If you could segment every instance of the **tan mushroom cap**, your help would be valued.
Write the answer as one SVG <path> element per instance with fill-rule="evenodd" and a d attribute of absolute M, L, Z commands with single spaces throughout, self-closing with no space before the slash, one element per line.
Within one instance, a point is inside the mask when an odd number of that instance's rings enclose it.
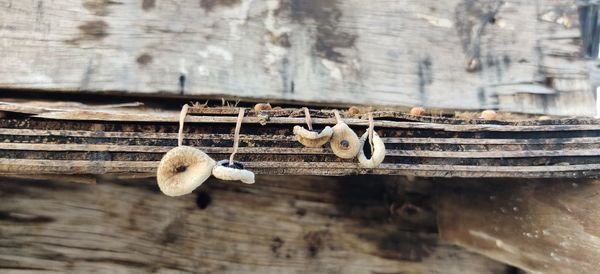
<path fill-rule="evenodd" d="M 212 170 L 213 176 L 217 178 L 222 180 L 233 181 L 240 181 L 247 184 L 255 184 L 255 174 L 248 170 L 244 169 L 240 169 L 228 166 L 229 160 L 221 160 L 216 164 Z"/>
<path fill-rule="evenodd" d="M 422 116 L 426 114 L 426 110 L 424 108 L 420 107 L 413 107 L 410 111 L 410 115 L 417 116 Z"/>
<path fill-rule="evenodd" d="M 497 113 L 495 111 L 491 110 L 484 110 L 481 114 L 480 118 L 487 120 L 495 120 L 497 117 Z"/>
<path fill-rule="evenodd" d="M 255 111 L 272 110 L 270 103 L 259 103 L 255 105 L 254 108 Z"/>
<path fill-rule="evenodd" d="M 354 131 L 344 122 L 339 122 L 332 128 L 333 134 L 330 140 L 330 144 L 331 148 L 336 156 L 340 158 L 347 159 L 351 159 L 355 157 L 358 153 L 360 149 L 360 142 L 358 137 Z"/>
<path fill-rule="evenodd" d="M 333 134 L 333 131 L 331 127 L 327 126 L 320 132 L 312 131 L 306 129 L 300 126 L 294 126 L 293 130 L 294 136 L 295 134 L 297 140 L 302 144 L 307 147 L 320 147 L 327 143 L 331 138 Z"/>
<path fill-rule="evenodd" d="M 368 131 L 361 136 L 360 141 L 360 149 L 358 155 L 359 165 L 364 168 L 374 168 L 380 165 L 383 161 L 385 157 L 386 151 L 385 145 L 382 140 L 377 133 L 373 130 L 373 152 L 370 159 L 367 159 L 364 150 L 364 146 L 367 141 L 368 143 Z"/>
<path fill-rule="evenodd" d="M 178 196 L 190 193 L 204 182 L 211 174 L 213 167 L 217 163 L 206 154 L 200 150 L 189 146 L 179 146 L 170 150 L 164 155 L 159 164 L 157 171 L 157 181 L 160 189 L 166 196 Z"/>

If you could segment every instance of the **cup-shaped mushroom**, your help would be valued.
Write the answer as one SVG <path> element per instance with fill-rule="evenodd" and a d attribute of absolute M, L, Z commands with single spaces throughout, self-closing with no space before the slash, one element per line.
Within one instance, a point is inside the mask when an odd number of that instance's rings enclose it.
<path fill-rule="evenodd" d="M 254 173 L 250 171 L 245 169 L 242 163 L 234 161 L 233 165 L 229 165 L 229 160 L 221 160 L 216 164 L 212 170 L 213 176 L 219 179 L 232 181 L 237 180 L 247 184 L 251 184 L 255 183 L 255 177 Z"/>
<path fill-rule="evenodd" d="M 206 154 L 200 150 L 189 146 L 179 146 L 170 150 L 164 155 L 159 164 L 157 171 L 157 179 L 158 185 L 161 191 L 168 196 L 178 196 L 190 193 L 204 182 L 211 174 L 212 170 L 215 165 L 215 161 Z"/>
<path fill-rule="evenodd" d="M 320 132 L 308 130 L 300 126 L 294 126 L 293 130 L 294 136 L 295 134 L 297 140 L 302 144 L 307 147 L 320 147 L 327 143 L 331 138 L 333 134 L 333 131 L 331 127 L 327 126 Z"/>
<path fill-rule="evenodd" d="M 334 154 L 340 158 L 347 159 L 351 159 L 355 157 L 358 153 L 360 149 L 360 142 L 358 137 L 354 131 L 345 123 L 340 121 L 332 128 L 333 132 L 330 142 L 331 149 L 333 150 Z"/>
<path fill-rule="evenodd" d="M 410 115 L 417 116 L 424 116 L 426 114 L 426 110 L 424 108 L 420 107 L 413 107 L 410 111 Z"/>
<path fill-rule="evenodd" d="M 360 137 L 360 145 L 361 147 L 358 154 L 359 165 L 364 168 L 374 168 L 381 164 L 385 157 L 386 152 L 385 145 L 377 133 L 374 130 L 372 139 L 373 145 L 373 151 L 368 159 L 365 153 L 365 144 L 368 144 L 368 131 Z"/>

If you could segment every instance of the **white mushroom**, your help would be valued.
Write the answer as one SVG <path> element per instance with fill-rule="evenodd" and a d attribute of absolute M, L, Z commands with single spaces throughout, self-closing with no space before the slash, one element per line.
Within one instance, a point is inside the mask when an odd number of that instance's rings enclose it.
<path fill-rule="evenodd" d="M 368 143 L 368 138 L 369 132 L 368 130 L 360 137 L 360 149 L 358 155 L 359 165 L 364 168 L 374 168 L 381 164 L 385 158 L 386 150 L 385 145 L 377 133 L 373 131 L 372 141 L 373 143 L 372 151 L 370 159 L 367 159 L 364 151 L 365 147 L 365 143 Z"/>
<path fill-rule="evenodd" d="M 170 150 L 164 155 L 159 164 L 157 171 L 157 179 L 158 185 L 161 191 L 168 196 L 178 196 L 190 193 L 204 182 L 211 174 L 212 170 L 216 162 L 203 152 L 195 148 L 187 146 L 179 146 Z"/>
<path fill-rule="evenodd" d="M 320 147 L 327 143 L 331 138 L 333 131 L 331 127 L 327 126 L 320 132 L 308 130 L 300 126 L 294 126 L 293 130 L 294 136 L 295 134 L 297 140 L 302 144 L 307 147 Z"/>
<path fill-rule="evenodd" d="M 333 132 L 330 142 L 331 148 L 335 155 L 341 158 L 346 159 L 351 159 L 355 157 L 358 153 L 360 149 L 360 142 L 358 137 L 354 131 L 341 119 L 338 112 L 334 111 L 337 120 L 337 124 L 332 128 Z"/>
<path fill-rule="evenodd" d="M 217 178 L 222 180 L 235 181 L 240 181 L 247 184 L 255 184 L 255 177 L 254 173 L 248 170 L 245 170 L 243 165 L 238 162 L 234 162 L 233 165 L 229 165 L 229 160 L 221 160 L 216 164 L 212 170 L 213 176 Z"/>

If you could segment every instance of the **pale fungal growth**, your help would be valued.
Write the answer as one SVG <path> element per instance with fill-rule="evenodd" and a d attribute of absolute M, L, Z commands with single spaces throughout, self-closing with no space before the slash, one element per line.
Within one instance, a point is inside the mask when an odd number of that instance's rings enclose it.
<path fill-rule="evenodd" d="M 355 157 L 358 153 L 360 149 L 360 142 L 358 137 L 354 131 L 342 120 L 338 112 L 334 110 L 334 112 L 337 122 L 337 124 L 332 128 L 333 132 L 330 142 L 331 149 L 333 150 L 334 154 L 340 158 L 347 159 L 351 159 Z"/>
<path fill-rule="evenodd" d="M 493 120 L 497 119 L 497 113 L 495 111 L 491 110 L 484 110 L 481 114 L 480 118 L 486 120 Z"/>
<path fill-rule="evenodd" d="M 212 170 L 216 162 L 203 152 L 198 149 L 191 147 L 182 145 L 183 141 L 183 128 L 184 122 L 189 106 L 185 104 L 181 110 L 178 135 L 178 146 L 168 151 L 161 160 L 157 169 L 157 182 L 160 189 L 166 196 L 178 196 L 188 194 L 203 183 L 211 174 Z"/>
<path fill-rule="evenodd" d="M 382 140 L 379 136 L 374 130 L 374 125 L 373 120 L 372 113 L 369 113 L 369 127 L 367 131 L 361 136 L 360 141 L 360 149 L 358 155 L 359 165 L 364 168 L 374 168 L 380 165 L 383 161 L 385 157 L 386 152 L 385 145 Z M 364 151 L 365 149 L 365 145 L 368 141 L 370 149 L 370 158 L 367 158 Z"/>
<path fill-rule="evenodd" d="M 308 130 L 300 126 L 294 126 L 293 132 L 297 140 L 302 144 L 307 147 L 320 147 L 327 143 L 331 138 L 333 131 L 331 127 L 327 126 L 320 132 L 314 131 L 312 126 L 312 122 L 308 108 L 304 108 L 305 115 L 305 119 L 308 127 Z"/>
<path fill-rule="evenodd" d="M 259 103 L 254 106 L 254 110 L 257 111 L 272 110 L 270 103 Z"/>
<path fill-rule="evenodd" d="M 168 151 L 161 160 L 157 172 L 157 181 L 160 189 L 166 196 L 179 196 L 191 193 L 195 189 L 210 177 L 212 171 L 216 162 L 203 152 L 195 148 L 187 146 L 179 146 Z"/>
<path fill-rule="evenodd" d="M 410 115 L 417 116 L 424 116 L 426 114 L 426 110 L 424 108 L 420 107 L 413 107 L 410 111 Z"/>
<path fill-rule="evenodd" d="M 229 160 L 222 160 L 217 163 L 212 170 L 213 176 L 219 179 L 224 180 L 238 180 L 243 182 L 247 184 L 252 184 L 255 182 L 254 177 L 255 177 L 253 172 L 244 169 L 243 163 L 235 162 L 234 160 L 234 156 L 237 152 L 239 144 L 239 137 L 241 126 L 245 111 L 243 108 L 240 108 L 235 130 L 234 139 L 233 151 L 230 156 Z"/>
<path fill-rule="evenodd" d="M 242 182 L 247 184 L 251 184 L 255 183 L 255 176 L 253 172 L 244 169 L 243 164 L 234 161 L 231 165 L 229 160 L 221 160 L 216 164 L 212 170 L 212 174 L 217 178 L 224 180 L 236 181 L 238 180 Z"/>

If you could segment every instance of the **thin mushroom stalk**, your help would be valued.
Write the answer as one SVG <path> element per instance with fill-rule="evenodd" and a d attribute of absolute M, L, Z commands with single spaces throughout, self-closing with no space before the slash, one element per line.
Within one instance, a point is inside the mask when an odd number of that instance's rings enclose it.
<path fill-rule="evenodd" d="M 338 111 L 334 109 L 334 114 L 338 123 L 332 128 L 333 132 L 332 136 L 330 140 L 330 144 L 331 148 L 335 155 L 340 158 L 347 159 L 351 159 L 355 157 L 359 152 L 360 148 L 360 140 L 356 134 L 341 118 Z"/>
<path fill-rule="evenodd" d="M 372 113 L 369 113 L 369 127 L 367 131 L 361 136 L 360 141 L 360 148 L 358 156 L 359 165 L 364 168 L 374 168 L 378 166 L 382 163 L 385 158 L 386 150 L 385 145 L 379 136 L 374 130 L 374 125 Z M 364 151 L 367 140 L 370 145 L 371 155 L 368 159 Z"/>
<path fill-rule="evenodd" d="M 184 122 L 189 106 L 185 104 L 182 108 L 180 116 L 180 127 L 178 133 L 178 146 L 170 150 L 164 155 L 159 164 L 157 171 L 157 182 L 160 189 L 166 196 L 179 196 L 191 193 L 195 189 L 210 177 L 212 170 L 215 165 L 215 161 L 206 154 L 200 150 L 189 146 L 183 146 L 183 130 Z"/>
<path fill-rule="evenodd" d="M 222 180 L 235 181 L 240 181 L 247 184 L 251 184 L 255 183 L 255 177 L 254 173 L 248 170 L 244 169 L 244 165 L 242 163 L 234 161 L 234 157 L 237 152 L 239 144 L 239 137 L 241 125 L 244 116 L 245 110 L 241 107 L 238 117 L 235 130 L 233 151 L 228 160 L 222 160 L 216 163 L 212 170 L 213 176 L 217 178 Z"/>
<path fill-rule="evenodd" d="M 327 126 L 320 132 L 313 130 L 312 123 L 309 110 L 305 107 L 304 109 L 306 122 L 308 129 L 300 126 L 294 126 L 293 132 L 297 140 L 302 144 L 307 147 L 320 147 L 327 143 L 331 138 L 333 131 L 331 127 Z"/>

